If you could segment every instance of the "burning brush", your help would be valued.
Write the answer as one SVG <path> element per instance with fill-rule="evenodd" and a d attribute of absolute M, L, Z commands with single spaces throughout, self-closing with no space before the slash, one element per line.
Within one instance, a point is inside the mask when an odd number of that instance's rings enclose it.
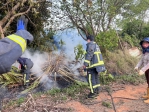
<path fill-rule="evenodd" d="M 32 73 L 31 76 L 35 76 L 32 78 L 30 78 L 30 82 L 31 82 L 30 86 L 25 90 L 24 89 L 23 94 L 25 91 L 25 93 L 35 88 L 40 84 L 44 85 L 46 83 L 45 79 L 44 81 L 41 81 L 42 78 L 46 76 L 47 78 L 48 76 L 49 80 L 57 81 L 57 77 L 59 77 L 69 82 L 71 81 L 72 82 L 76 82 L 78 83 L 80 79 L 74 74 L 72 70 L 68 67 L 64 61 L 65 60 L 65 56 L 61 53 L 60 54 L 62 55 L 50 53 L 48 56 L 48 60 L 46 61 L 42 67 L 42 71 L 39 73 Z M 16 86 L 23 85 L 23 75 L 19 73 L 19 71 L 16 67 L 12 67 L 12 70 L 6 74 L 2 74 L 0 77 L 0 84 L 1 84 L 10 88 Z M 34 77 L 37 75 L 35 74 L 39 74 L 39 77 Z M 83 68 L 81 68 L 80 69 L 83 73 Z"/>
<path fill-rule="evenodd" d="M 64 57 L 65 59 L 64 55 L 61 54 L 61 55 L 50 53 L 48 57 L 48 58 L 47 62 L 45 62 L 42 68 L 42 72 L 40 76 L 33 82 L 35 83 L 32 83 L 30 87 L 24 91 L 23 90 L 23 94 L 25 92 L 31 91 L 30 90 L 35 88 L 36 87 L 40 84 L 42 78 L 46 76 L 48 76 L 49 80 L 51 79 L 52 80 L 57 81 L 57 77 L 60 77 L 67 81 L 74 81 L 72 82 L 76 81 L 77 78 L 69 68 L 69 67 L 66 66 L 64 62 Z M 43 86 L 46 82 L 47 81 L 42 81 Z M 36 74 L 31 74 L 34 75 Z M 54 75 L 54 80 L 53 78 Z"/>

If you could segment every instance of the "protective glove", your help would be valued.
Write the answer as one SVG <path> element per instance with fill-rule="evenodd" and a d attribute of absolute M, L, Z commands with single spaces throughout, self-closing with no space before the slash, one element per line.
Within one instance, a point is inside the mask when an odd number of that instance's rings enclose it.
<path fill-rule="evenodd" d="M 137 70 L 140 68 L 136 67 L 134 69 L 135 71 L 139 71 Z"/>
<path fill-rule="evenodd" d="M 26 17 L 22 15 L 18 20 L 17 23 L 17 31 L 20 30 L 27 30 L 27 27 L 28 19 L 24 18 Z"/>
<path fill-rule="evenodd" d="M 139 75 L 143 75 L 144 73 L 144 71 L 140 70 L 139 73 Z"/>
<path fill-rule="evenodd" d="M 86 67 L 87 66 L 83 65 L 83 69 L 86 69 Z"/>
<path fill-rule="evenodd" d="M 25 25 L 23 20 L 18 20 L 17 25 L 17 31 L 20 30 L 25 30 Z"/>

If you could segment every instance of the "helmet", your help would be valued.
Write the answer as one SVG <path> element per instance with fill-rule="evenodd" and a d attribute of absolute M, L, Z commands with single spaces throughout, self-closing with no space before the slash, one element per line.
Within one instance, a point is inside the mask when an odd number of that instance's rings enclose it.
<path fill-rule="evenodd" d="M 145 42 L 149 42 L 149 37 L 145 37 L 140 43 L 141 47 L 142 45 L 142 44 L 145 40 Z"/>
<path fill-rule="evenodd" d="M 94 41 L 94 36 L 90 35 L 88 35 L 87 37 L 87 41 L 89 38 L 90 41 Z"/>

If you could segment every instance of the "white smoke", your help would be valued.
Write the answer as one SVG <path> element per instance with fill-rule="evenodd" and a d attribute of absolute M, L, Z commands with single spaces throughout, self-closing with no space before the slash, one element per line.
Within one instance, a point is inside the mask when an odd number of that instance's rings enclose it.
<path fill-rule="evenodd" d="M 41 73 L 42 75 L 42 68 L 47 60 L 48 58 L 48 54 L 47 53 L 43 53 L 37 52 L 32 53 L 28 50 L 24 51 L 26 52 L 20 57 L 23 57 L 31 59 L 33 61 L 34 65 L 31 70 L 32 72 L 38 75 L 39 75 L 38 78 L 40 75 Z"/>
<path fill-rule="evenodd" d="M 54 36 L 54 40 L 56 43 L 56 44 L 59 48 L 59 49 L 62 49 L 66 57 L 65 61 L 66 63 L 75 61 L 75 57 L 74 48 L 79 44 L 81 44 L 83 47 L 85 51 L 86 46 L 86 42 L 87 43 L 79 34 L 77 30 L 78 29 L 66 29 L 68 30 L 60 31 Z M 78 75 L 79 73 L 77 72 L 77 68 L 79 68 L 83 65 L 83 61 L 85 60 L 82 60 L 81 62 L 73 64 L 70 64 L 69 67 L 71 67 L 71 68 L 74 73 L 74 74 Z M 64 42 L 64 46 L 63 44 L 62 48 L 60 48 L 61 47 L 57 44 L 62 40 Z"/>
<path fill-rule="evenodd" d="M 42 76 L 40 81 L 44 86 L 46 89 L 50 89 L 53 88 L 54 85 L 52 84 L 54 84 L 52 80 L 50 78 L 49 80 L 48 74 L 44 74 L 43 76 L 43 70 L 42 69 L 47 61 L 48 59 L 48 53 L 41 53 L 37 51 L 37 52 L 32 53 L 28 50 L 27 49 L 21 57 L 23 57 L 31 59 L 34 64 L 31 70 L 32 74 L 33 73 L 38 77 Z"/>
<path fill-rule="evenodd" d="M 78 44 L 82 44 L 85 50 L 86 42 L 80 35 L 79 35 L 77 30 L 75 29 L 72 30 L 70 29 L 60 32 L 58 32 L 54 37 L 55 42 L 57 42 L 57 46 L 60 46 L 58 45 L 61 40 L 64 41 L 65 44 L 64 44 L 61 49 L 60 47 L 58 51 L 54 51 L 55 54 L 60 54 L 59 50 L 62 49 L 64 53 L 66 58 L 65 58 L 64 62 L 69 66 L 76 76 L 77 75 L 79 74 L 77 70 L 77 68 L 81 67 L 83 64 L 82 65 L 83 60 L 82 62 L 73 64 L 72 62 L 75 61 L 75 56 L 74 49 Z M 31 70 L 34 74 L 36 74 L 37 77 L 40 77 L 43 73 L 42 69 L 44 66 L 44 65 L 48 59 L 48 53 L 32 52 L 31 52 L 28 50 L 26 50 L 24 54 L 20 57 L 23 57 L 31 59 L 33 61 L 34 65 Z M 46 89 L 51 89 L 54 85 L 55 87 L 55 83 L 50 79 L 49 79 L 48 75 L 44 75 L 40 81 L 45 84 Z M 54 60 L 54 57 L 53 58 Z"/>

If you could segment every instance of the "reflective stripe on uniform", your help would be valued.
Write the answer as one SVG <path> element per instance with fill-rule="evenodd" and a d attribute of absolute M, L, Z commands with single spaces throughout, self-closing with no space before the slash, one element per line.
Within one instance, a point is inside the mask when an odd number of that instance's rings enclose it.
<path fill-rule="evenodd" d="M 91 65 L 90 65 L 90 61 L 86 60 L 84 61 L 88 63 L 89 63 L 89 66 L 85 68 L 90 68 L 102 65 L 104 65 L 104 64 L 103 60 L 100 60 L 99 54 L 101 54 L 101 52 L 97 51 L 93 53 L 97 56 L 97 62 L 99 62 Z"/>
<path fill-rule="evenodd" d="M 101 54 L 101 52 L 97 51 L 93 53 L 96 54 L 98 62 L 100 61 L 99 54 Z"/>
<path fill-rule="evenodd" d="M 26 82 L 29 82 L 29 80 L 26 80 Z"/>
<path fill-rule="evenodd" d="M 26 74 L 24 74 L 24 86 L 26 83 Z"/>
<path fill-rule="evenodd" d="M 90 68 L 98 66 L 104 65 L 104 62 L 103 61 L 99 61 L 99 62 L 88 67 L 85 68 Z"/>
<path fill-rule="evenodd" d="M 26 40 L 24 39 L 20 36 L 18 36 L 13 34 L 9 36 L 6 37 L 13 41 L 20 45 L 20 46 L 22 50 L 22 52 L 24 52 L 26 48 Z"/>
<path fill-rule="evenodd" d="M 93 91 L 93 88 L 91 80 L 91 74 L 89 74 L 89 84 L 91 91 L 91 93 L 95 93 Z"/>
<path fill-rule="evenodd" d="M 95 54 L 101 54 L 101 52 L 97 51 L 95 52 L 93 53 Z"/>
<path fill-rule="evenodd" d="M 90 61 L 86 60 L 84 62 L 88 63 L 89 68 L 90 66 Z"/>
<path fill-rule="evenodd" d="M 90 62 L 91 61 L 85 60 L 85 62 L 89 64 Z"/>
<path fill-rule="evenodd" d="M 98 85 L 94 85 L 93 88 L 101 87 L 100 86 L 100 84 L 96 84 Z"/>

